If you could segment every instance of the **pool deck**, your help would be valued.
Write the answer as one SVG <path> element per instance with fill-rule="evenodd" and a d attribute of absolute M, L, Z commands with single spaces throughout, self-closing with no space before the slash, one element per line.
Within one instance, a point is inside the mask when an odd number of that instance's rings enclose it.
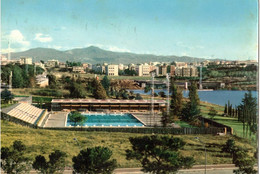
<path fill-rule="evenodd" d="M 44 126 L 45 127 L 65 127 L 66 121 L 67 123 L 67 118 L 68 112 L 55 112 L 51 113 L 49 117 Z"/>

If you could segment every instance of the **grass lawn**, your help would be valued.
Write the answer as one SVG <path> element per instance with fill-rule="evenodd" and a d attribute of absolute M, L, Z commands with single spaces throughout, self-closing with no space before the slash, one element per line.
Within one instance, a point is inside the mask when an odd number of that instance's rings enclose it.
<path fill-rule="evenodd" d="M 16 140 L 21 140 L 27 147 L 28 156 L 32 158 L 40 154 L 46 157 L 53 151 L 57 149 L 66 152 L 68 156 L 66 160 L 71 167 L 72 163 L 71 158 L 80 152 L 80 148 L 74 138 L 77 138 L 81 147 L 84 148 L 98 146 L 104 146 L 109 148 L 114 152 L 112 157 L 118 161 L 119 167 L 140 167 L 140 165 L 137 161 L 131 160 L 129 161 L 125 159 L 125 150 L 131 148 L 131 146 L 128 140 L 131 137 L 143 136 L 145 134 L 123 133 L 99 132 L 66 131 L 45 130 L 28 128 L 6 121 L 1 120 L 1 147 L 9 146 Z M 236 144 L 250 149 L 252 155 L 256 148 L 243 139 L 230 136 L 199 135 L 175 135 L 175 137 L 180 137 L 187 143 L 183 150 L 181 150 L 181 154 L 185 156 L 192 156 L 196 159 L 196 164 L 204 164 L 204 149 L 202 144 L 193 137 L 198 136 L 202 141 L 206 143 L 208 164 L 217 164 L 232 163 L 231 157 L 227 154 L 221 152 L 222 145 L 230 138 L 236 139 Z"/>
<path fill-rule="evenodd" d="M 201 102 L 201 106 L 202 116 L 206 118 L 210 118 L 210 116 L 208 114 L 209 110 L 211 106 L 215 108 L 216 111 L 217 109 L 218 114 L 212 119 L 215 121 L 224 124 L 233 128 L 234 132 L 234 134 L 240 137 L 243 137 L 243 123 L 238 121 L 237 118 L 233 118 L 227 117 L 222 116 L 222 115 L 224 111 L 224 107 L 222 106 L 217 105 L 203 102 Z M 254 136 L 252 136 L 252 140 L 256 140 L 256 137 Z"/>

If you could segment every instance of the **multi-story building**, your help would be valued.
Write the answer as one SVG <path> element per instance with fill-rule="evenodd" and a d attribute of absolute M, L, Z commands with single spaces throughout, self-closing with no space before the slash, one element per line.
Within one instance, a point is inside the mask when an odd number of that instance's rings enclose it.
<path fill-rule="evenodd" d="M 35 62 L 34 64 L 37 68 L 37 66 L 43 69 L 45 69 L 45 65 L 41 62 Z"/>
<path fill-rule="evenodd" d="M 196 77 L 198 76 L 198 72 L 196 67 L 184 67 L 182 68 L 176 68 L 175 71 L 175 76 L 188 77 Z"/>
<path fill-rule="evenodd" d="M 59 68 L 67 68 L 67 64 L 63 62 L 59 62 Z"/>
<path fill-rule="evenodd" d="M 85 73 L 84 67 L 82 66 L 73 66 L 72 68 L 72 72 L 77 73 Z"/>
<path fill-rule="evenodd" d="M 166 76 L 167 72 L 167 66 L 165 65 L 161 66 L 159 68 L 159 75 Z"/>
<path fill-rule="evenodd" d="M 106 75 L 111 76 L 118 76 L 118 65 L 107 65 L 106 68 Z"/>
<path fill-rule="evenodd" d="M 187 67 L 187 63 L 185 62 L 174 62 L 176 63 L 176 67 L 180 68 Z"/>
<path fill-rule="evenodd" d="M 175 74 L 175 69 L 176 69 L 174 65 L 170 65 L 170 76 L 174 76 Z"/>
<path fill-rule="evenodd" d="M 25 64 L 32 65 L 32 58 L 30 57 L 20 57 L 20 64 L 23 64 L 21 65 Z"/>
<path fill-rule="evenodd" d="M 57 67 L 59 65 L 59 61 L 57 60 L 56 60 L 52 59 L 54 60 L 49 60 L 46 62 L 46 66 L 49 67 Z"/>
<path fill-rule="evenodd" d="M 142 63 L 141 65 L 137 65 L 135 69 L 137 73 L 138 76 L 150 76 L 150 65 L 146 64 L 143 65 Z"/>

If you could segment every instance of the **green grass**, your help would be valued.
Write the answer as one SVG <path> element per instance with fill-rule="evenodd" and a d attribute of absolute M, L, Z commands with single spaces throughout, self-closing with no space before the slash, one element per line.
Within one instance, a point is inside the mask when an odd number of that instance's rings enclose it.
<path fill-rule="evenodd" d="M 53 98 L 54 97 L 47 97 L 37 96 L 33 96 L 32 99 L 33 103 L 37 103 L 40 102 L 41 98 L 42 100 L 42 102 L 45 103 L 51 103 L 51 102 Z"/>
<path fill-rule="evenodd" d="M 74 138 L 77 138 L 81 147 L 83 148 L 99 146 L 104 146 L 110 148 L 113 153 L 112 157 L 118 161 L 118 167 L 140 167 L 140 165 L 137 161 L 131 160 L 129 161 L 125 159 L 125 150 L 131 148 L 129 141 L 129 137 L 135 137 L 142 136 L 145 134 L 123 133 L 99 132 L 66 131 L 46 130 L 29 128 L 6 121 L 1 120 L 1 146 L 4 147 L 9 146 L 16 140 L 21 140 L 27 147 L 27 153 L 30 158 L 34 158 L 35 156 L 40 154 L 46 157 L 53 151 L 57 149 L 66 152 L 68 156 L 67 158 L 68 166 L 72 166 L 72 157 L 78 154 L 80 150 L 80 148 Z M 203 144 L 202 144 L 194 138 L 198 136 L 202 141 L 206 143 L 208 164 L 217 164 L 232 163 L 231 157 L 227 154 L 221 152 L 222 145 L 230 138 L 236 139 L 236 144 L 250 149 L 251 155 L 255 150 L 256 147 L 251 145 L 242 139 L 230 136 L 199 135 L 176 135 L 174 137 L 182 138 L 187 143 L 181 153 L 184 156 L 192 156 L 196 159 L 196 164 L 204 164 L 204 151 Z"/>
<path fill-rule="evenodd" d="M 203 102 L 201 102 L 201 106 L 202 116 L 206 118 L 210 118 L 209 114 L 208 116 L 209 109 L 212 105 L 218 113 L 213 119 L 213 120 L 217 122 L 228 126 L 233 128 L 234 132 L 234 134 L 240 137 L 243 137 L 243 123 L 237 120 L 237 118 L 225 117 L 221 115 L 224 113 L 224 107 L 222 106 L 211 104 Z M 250 139 L 255 141 L 256 139 L 255 135 L 248 139 Z"/>

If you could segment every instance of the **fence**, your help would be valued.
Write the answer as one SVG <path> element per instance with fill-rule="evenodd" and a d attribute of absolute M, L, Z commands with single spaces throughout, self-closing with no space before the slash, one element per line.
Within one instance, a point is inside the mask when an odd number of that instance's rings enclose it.
<path fill-rule="evenodd" d="M 74 131 L 96 131 L 115 132 L 135 133 L 149 134 L 153 134 L 151 133 L 158 134 L 172 134 L 179 135 L 198 134 L 216 134 L 222 132 L 222 133 L 225 131 L 224 128 L 164 128 L 160 127 L 154 128 L 145 128 L 147 127 L 141 128 L 135 128 L 131 127 L 127 128 L 119 127 L 115 128 L 111 127 L 107 128 L 99 127 L 87 127 L 89 128 L 83 127 L 51 127 L 53 128 L 48 127 L 43 129 L 57 130 Z"/>

